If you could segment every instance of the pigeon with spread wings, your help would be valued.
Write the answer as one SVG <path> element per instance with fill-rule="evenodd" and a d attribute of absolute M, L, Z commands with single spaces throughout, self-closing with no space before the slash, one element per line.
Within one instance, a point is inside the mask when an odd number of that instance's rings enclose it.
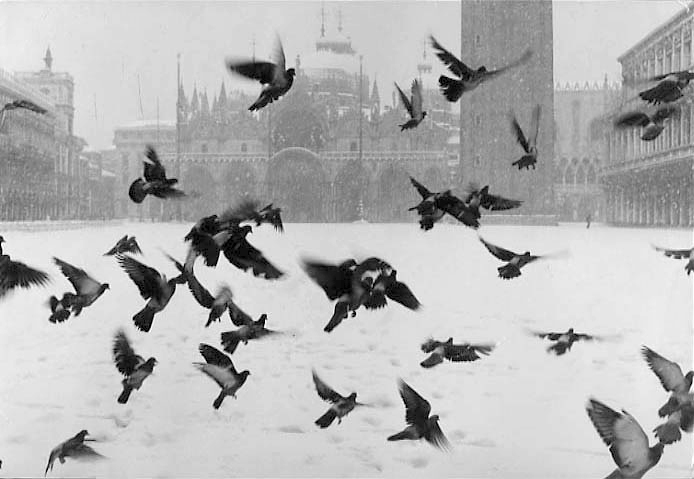
<path fill-rule="evenodd" d="M 333 315 L 325 327 L 323 331 L 330 332 L 348 317 L 351 304 L 356 302 L 352 300 L 352 280 L 354 272 L 357 267 L 357 262 L 353 259 L 344 260 L 340 265 L 335 265 L 313 260 L 304 259 L 302 262 L 303 269 L 312 280 L 322 288 L 329 300 L 337 300 L 335 306 Z M 356 310 L 352 310 L 352 317 L 356 314 Z"/>
<path fill-rule="evenodd" d="M 123 390 L 117 400 L 120 404 L 126 404 L 133 389 L 139 390 L 146 378 L 152 374 L 154 367 L 157 363 L 155 358 L 151 357 L 146 360 L 141 356 L 137 355 L 131 345 L 123 329 L 117 331 L 113 343 L 113 356 L 116 367 L 121 374 L 126 377 L 122 381 Z"/>
<path fill-rule="evenodd" d="M 452 78 L 442 75 L 439 78 L 439 86 L 446 99 L 450 102 L 457 102 L 463 94 L 476 88 L 484 82 L 495 78 L 507 71 L 517 67 L 527 62 L 532 56 L 532 50 L 526 50 L 519 58 L 503 67 L 493 70 L 488 71 L 485 66 L 481 66 L 476 70 L 469 67 L 454 55 L 443 47 L 433 36 L 429 36 L 433 47 L 436 51 L 437 56 L 457 78 Z"/>
<path fill-rule="evenodd" d="M 506 262 L 506 264 L 498 268 L 499 277 L 505 279 L 511 279 L 521 275 L 521 268 L 526 265 L 544 257 L 542 256 L 531 255 L 529 251 L 519 254 L 492 244 L 479 237 L 480 240 L 491 254 L 500 260 Z"/>
<path fill-rule="evenodd" d="M 467 196 L 464 201 L 470 209 L 474 211 L 479 219 L 480 215 L 479 208 L 483 208 L 490 211 L 498 211 L 511 209 L 520 207 L 524 203 L 520 200 L 508 199 L 498 195 L 489 194 L 489 186 L 487 185 L 480 189 L 478 185 L 470 183 L 467 188 Z"/>
<path fill-rule="evenodd" d="M 139 178 L 132 183 L 129 189 L 129 196 L 134 203 L 142 203 L 147 195 L 152 195 L 160 199 L 179 198 L 186 196 L 184 192 L 174 187 L 179 181 L 174 178 L 167 178 L 165 169 L 159 158 L 157 153 L 151 145 L 147 145 L 145 150 L 144 171 L 144 178 Z"/>
<path fill-rule="evenodd" d="M 676 363 L 667 359 L 646 346 L 642 346 L 641 351 L 643 357 L 650 368 L 658 378 L 661 384 L 666 391 L 672 393 L 667 403 L 660 408 L 658 413 L 661 418 L 673 413 L 679 403 L 686 400 L 691 388 L 694 377 L 694 371 L 690 371 L 683 375 L 681 367 Z"/>
<path fill-rule="evenodd" d="M 600 339 L 599 337 L 582 333 L 575 333 L 573 328 L 569 328 L 569 330 L 565 332 L 533 332 L 534 335 L 542 339 L 547 339 L 555 343 L 546 348 L 548 353 L 553 353 L 557 355 L 562 355 L 569 351 L 574 343 L 578 341 L 591 341 Z"/>
<path fill-rule="evenodd" d="M 238 224 L 244 221 L 254 221 L 257 227 L 264 223 L 269 223 L 280 233 L 284 232 L 281 216 L 281 208 L 274 208 L 272 202 L 261 209 L 259 208 L 260 204 L 257 200 L 249 199 L 243 199 L 237 206 L 222 214 L 219 219 L 223 224 L 225 221 L 234 222 Z"/>
<path fill-rule="evenodd" d="M 651 141 L 659 137 L 665 127 L 663 122 L 675 113 L 679 111 L 679 108 L 674 106 L 665 106 L 658 109 L 651 115 L 641 111 L 636 111 L 625 113 L 616 119 L 614 125 L 618 128 L 623 128 L 642 127 L 642 132 L 641 139 L 645 141 Z"/>
<path fill-rule="evenodd" d="M 233 301 L 233 294 L 228 286 L 225 285 L 219 288 L 215 297 L 199 282 L 192 269 L 183 271 L 186 278 L 188 286 L 193 296 L 202 307 L 209 310 L 208 320 L 205 325 L 206 328 L 213 322 L 219 320 L 223 313 L 228 310 L 230 318 L 234 321 L 234 316 L 240 314 L 244 314 Z"/>
<path fill-rule="evenodd" d="M 523 149 L 525 154 L 519 159 L 513 162 L 511 166 L 517 166 L 520 171 L 522 168 L 529 169 L 530 165 L 535 170 L 538 156 L 537 145 L 537 141 L 539 130 L 540 106 L 539 104 L 534 107 L 532 114 L 531 129 L 530 128 L 531 136 L 526 138 L 526 137 L 517 120 L 513 112 L 508 113 L 511 124 L 513 133 L 517 141 Z"/>
<path fill-rule="evenodd" d="M 115 246 L 108 251 L 104 256 L 111 256 L 124 253 L 143 254 L 134 236 L 131 237 L 126 235 L 117 241 Z"/>
<path fill-rule="evenodd" d="M 494 350 L 494 345 L 490 344 L 472 344 L 468 343 L 458 344 L 453 344 L 453 338 L 451 337 L 445 342 L 435 340 L 431 338 L 424 342 L 421 346 L 421 350 L 425 353 L 430 353 L 432 354 L 419 364 L 425 368 L 430 368 L 442 363 L 444 359 L 455 362 L 466 362 L 475 361 L 481 358 L 480 354 L 484 355 L 488 355 Z"/>
<path fill-rule="evenodd" d="M 269 280 L 273 280 L 281 277 L 285 274 L 266 259 L 262 252 L 255 248 L 247 241 L 246 236 L 253 231 L 251 225 L 246 225 L 239 227 L 232 227 L 230 237 L 222 244 L 221 249 L 224 255 L 231 264 L 244 271 L 251 270 L 254 276 L 263 278 Z"/>
<path fill-rule="evenodd" d="M 52 450 L 49 456 L 48 463 L 45 470 L 45 475 L 47 475 L 48 471 L 53 469 L 54 462 L 57 458 L 61 464 L 65 464 L 65 458 L 69 457 L 79 461 L 91 461 L 105 458 L 101 454 L 97 453 L 93 448 L 85 444 L 85 441 L 94 441 L 94 439 L 87 438 L 88 430 L 82 430 L 73 437 L 61 443 Z"/>
<path fill-rule="evenodd" d="M 231 358 L 215 348 L 202 342 L 199 346 L 199 351 L 207 363 L 193 363 L 198 369 L 216 382 L 220 386 L 221 390 L 219 394 L 213 403 L 214 409 L 218 409 L 227 395 L 236 398 L 236 393 L 241 386 L 246 382 L 247 378 L 251 373 L 247 370 L 237 372 L 232 362 Z"/>
<path fill-rule="evenodd" d="M 646 80 L 659 82 L 653 87 L 639 93 L 639 97 L 646 102 L 653 104 L 666 103 L 673 102 L 683 97 L 683 90 L 688 86 L 690 81 L 694 79 L 694 73 L 684 69 L 684 71 L 673 72 L 655 76 Z"/>
<path fill-rule="evenodd" d="M 352 279 L 353 301 L 357 301 L 350 306 L 354 309 L 363 304 L 366 309 L 378 309 L 387 305 L 387 298 L 397 302 L 412 310 L 418 310 L 421 305 L 408 286 L 397 279 L 397 271 L 391 265 L 379 258 L 371 257 L 359 264 L 355 270 Z M 368 285 L 365 289 L 364 284 Z"/>
<path fill-rule="evenodd" d="M 263 86 L 260 94 L 258 98 L 249 108 L 250 111 L 258 110 L 278 99 L 287 93 L 292 86 L 295 74 L 295 68 L 290 68 L 286 69 L 284 51 L 279 37 L 276 37 L 272 62 L 251 60 L 239 61 L 228 58 L 226 61 L 226 66 L 231 72 L 239 74 L 249 79 L 259 81 Z"/>
<path fill-rule="evenodd" d="M 619 467 L 605 479 L 639 479 L 659 462 L 665 446 L 659 442 L 654 447 L 649 447 L 648 437 L 635 419 L 625 411 L 618 413 L 604 404 L 594 399 L 590 399 L 586 407 L 589 418 L 603 441 L 609 448 L 614 461 Z"/>
<path fill-rule="evenodd" d="M 448 450 L 450 445 L 447 439 L 444 435 L 438 423 L 439 419 L 438 415 L 430 415 L 431 409 L 430 403 L 420 395 L 400 378 L 398 382 L 400 394 L 406 409 L 406 421 L 408 425 L 403 431 L 388 437 L 388 441 L 409 440 L 415 440 L 424 439 L 431 444 L 439 449 Z"/>
<path fill-rule="evenodd" d="M 245 313 L 238 308 L 238 313 L 232 316 L 232 320 L 239 328 L 234 331 L 229 331 L 221 333 L 221 341 L 224 350 L 233 355 L 237 347 L 240 342 L 247 344 L 249 340 L 258 339 L 271 335 L 277 334 L 277 331 L 271 330 L 265 327 L 267 318 L 267 314 L 263 313 L 256 322 L 254 321 Z"/>
<path fill-rule="evenodd" d="M 406 123 L 399 125 L 402 131 L 409 129 L 416 128 L 423 120 L 426 116 L 427 112 L 423 111 L 422 100 L 422 94 L 421 87 L 418 81 L 416 79 L 412 82 L 411 91 L 411 96 L 409 99 L 395 82 L 395 85 L 403 105 L 406 109 L 410 117 L 410 118 Z"/>
<path fill-rule="evenodd" d="M 3 253 L 2 244 L 6 241 L 0 235 L 0 299 L 10 291 L 18 287 L 25 288 L 29 288 L 32 286 L 44 286 L 51 280 L 47 273 L 28 266 L 24 263 L 12 260 L 10 256 Z"/>
<path fill-rule="evenodd" d="M 408 211 L 416 211 L 420 216 L 420 228 L 426 231 L 433 228 L 434 224 L 439 221 L 447 213 L 466 225 L 474 229 L 480 226 L 478 219 L 479 215 L 463 201 L 454 195 L 448 190 L 441 192 L 433 193 L 411 176 L 410 181 L 422 197 L 422 201 L 415 206 L 408 209 Z"/>
<path fill-rule="evenodd" d="M 88 275 L 85 271 L 74 266 L 66 262 L 54 257 L 53 261 L 58 266 L 65 277 L 70 281 L 76 292 L 75 296 L 70 299 L 70 306 L 73 314 L 78 317 L 82 309 L 91 305 L 110 287 L 108 283 L 100 283 Z M 53 305 L 55 296 L 50 301 Z M 63 300 L 66 300 L 64 295 Z"/>
<path fill-rule="evenodd" d="M 328 411 L 314 422 L 321 428 L 326 428 L 330 426 L 337 417 L 339 425 L 341 423 L 341 419 L 353 410 L 357 406 L 362 406 L 366 405 L 356 401 L 357 393 L 353 392 L 347 397 L 342 396 L 320 379 L 315 370 L 312 370 L 312 376 L 317 392 L 320 398 L 332 404 Z"/>
<path fill-rule="evenodd" d="M 668 249 L 656 246 L 653 246 L 656 251 L 663 253 L 666 257 L 670 257 L 674 259 L 686 259 L 688 260 L 684 268 L 688 276 L 694 269 L 694 248 L 677 250 L 675 249 Z"/>

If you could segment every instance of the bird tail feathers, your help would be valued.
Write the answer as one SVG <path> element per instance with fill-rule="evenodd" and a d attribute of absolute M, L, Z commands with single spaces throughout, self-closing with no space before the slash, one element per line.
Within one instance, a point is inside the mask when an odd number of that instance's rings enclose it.
<path fill-rule="evenodd" d="M 234 353 L 241 339 L 240 335 L 234 331 L 230 331 L 221 333 L 221 340 L 224 350 L 231 354 Z"/>
<path fill-rule="evenodd" d="M 678 423 L 665 422 L 654 429 L 655 434 L 659 441 L 663 444 L 668 445 L 678 441 L 682 438 Z"/>
<path fill-rule="evenodd" d="M 315 421 L 315 424 L 322 428 L 326 428 L 332 424 L 336 417 L 336 413 L 333 409 L 329 409 L 325 414 Z"/>
<path fill-rule="evenodd" d="M 222 390 L 218 396 L 213 403 L 214 410 L 215 409 L 219 409 L 226 396 L 226 395 Z"/>
<path fill-rule="evenodd" d="M 439 78 L 439 85 L 441 91 L 448 101 L 455 102 L 462 96 L 463 92 L 463 87 L 462 83 L 454 79 L 448 77 L 442 74 Z"/>
<path fill-rule="evenodd" d="M 132 387 L 128 385 L 124 385 L 122 393 L 120 395 L 117 400 L 119 404 L 126 404 L 128 400 L 133 389 Z"/>
<path fill-rule="evenodd" d="M 134 316 L 133 315 L 133 320 L 136 326 L 140 331 L 149 332 L 152 325 L 155 312 L 154 309 L 146 305 L 143 309 Z"/>

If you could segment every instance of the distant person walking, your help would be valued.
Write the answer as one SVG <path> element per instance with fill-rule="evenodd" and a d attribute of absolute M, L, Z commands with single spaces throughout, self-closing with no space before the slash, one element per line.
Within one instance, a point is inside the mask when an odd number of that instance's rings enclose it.
<path fill-rule="evenodd" d="M 586 218 L 586 228 L 589 229 L 591 224 L 591 219 L 592 219 L 590 214 L 588 214 Z"/>

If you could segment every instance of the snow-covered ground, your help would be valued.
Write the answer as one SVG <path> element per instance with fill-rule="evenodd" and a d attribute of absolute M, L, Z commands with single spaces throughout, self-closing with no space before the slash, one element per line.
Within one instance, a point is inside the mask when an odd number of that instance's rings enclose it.
<path fill-rule="evenodd" d="M 145 253 L 144 261 L 170 275 L 175 271 L 158 248 L 182 259 L 186 248 L 182 239 L 189 225 L 137 223 L 67 231 L 3 231 L 7 254 L 50 272 L 54 281 L 48 288 L 17 292 L 0 304 L 0 476 L 42 476 L 50 448 L 84 428 L 102 441 L 93 446 L 109 460 L 93 463 L 56 463 L 53 476 L 146 477 L 300 476 L 574 478 L 603 477 L 616 467 L 588 418 L 583 407 L 590 396 L 634 415 L 654 441 L 651 431 L 660 421 L 656 412 L 668 397 L 638 352 L 642 343 L 688 368 L 692 363 L 692 280 L 685 275 L 683 261 L 670 260 L 652 250 L 649 243 L 681 248 L 692 246 L 692 233 L 682 230 L 626 229 L 577 225 L 554 227 L 485 226 L 479 231 L 487 240 L 509 249 L 539 253 L 568 250 L 568 257 L 528 265 L 520 278 L 505 282 L 497 277 L 499 262 L 486 251 L 471 229 L 443 224 L 424 234 L 415 222 L 405 225 L 287 225 L 284 236 L 264 225 L 248 238 L 288 275 L 273 283 L 239 271 L 222 259 L 217 270 L 196 265 L 201 282 L 211 290 L 228 281 L 239 305 L 254 317 L 268 313 L 268 327 L 286 332 L 274 338 L 240 345 L 233 357 L 236 368 L 252 372 L 236 399 L 228 398 L 217 412 L 211 406 L 220 389 L 190 364 L 202 360 L 196 346 L 202 341 L 219 347 L 219 333 L 233 328 L 227 317 L 205 330 L 206 311 L 197 305 L 185 285 L 156 319 L 150 333 L 137 332 L 130 319 L 143 305 L 136 288 L 112 258 L 100 256 L 125 233 L 136 235 Z M 334 307 L 297 263 L 303 255 L 333 261 L 377 255 L 391 263 L 425 306 L 415 313 L 395 303 L 378 312 L 361 311 L 328 335 L 322 331 Z M 47 296 L 71 289 L 50 259 L 54 255 L 85 269 L 112 288 L 79 317 L 57 325 L 48 322 Z M 454 449 L 444 453 L 423 442 L 386 442 L 386 437 L 404 428 L 404 409 L 397 390 L 396 378 L 402 377 L 429 401 Z M 159 359 L 154 373 L 124 406 L 117 403 L 121 377 L 111 359 L 113 332 L 124 326 L 138 354 Z M 444 363 L 428 371 L 420 367 L 420 343 L 428 337 L 498 343 L 494 353 L 474 363 Z M 329 407 L 317 397 L 311 378 L 311 368 L 340 393 L 358 392 L 359 399 L 376 407 L 356 409 L 339 424 L 322 431 L 312 423 Z M 646 477 L 663 478 L 691 477 L 692 440 L 687 434 L 682 441 L 666 448 L 661 462 Z M 527 329 L 561 331 L 568 329 L 609 337 L 604 342 L 576 343 L 569 353 L 559 358 L 545 353 L 547 343 L 528 334 Z"/>

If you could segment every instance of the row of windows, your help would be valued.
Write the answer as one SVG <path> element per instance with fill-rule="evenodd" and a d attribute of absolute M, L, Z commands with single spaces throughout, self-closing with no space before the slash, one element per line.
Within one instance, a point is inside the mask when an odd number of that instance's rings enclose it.
<path fill-rule="evenodd" d="M 646 52 L 646 57 L 639 60 L 636 65 L 632 63 L 625 67 L 625 76 L 636 80 L 660 75 L 666 72 L 677 71 L 686 69 L 691 65 L 692 41 L 691 35 L 679 45 L 670 49 L 657 51 L 653 50 Z"/>

